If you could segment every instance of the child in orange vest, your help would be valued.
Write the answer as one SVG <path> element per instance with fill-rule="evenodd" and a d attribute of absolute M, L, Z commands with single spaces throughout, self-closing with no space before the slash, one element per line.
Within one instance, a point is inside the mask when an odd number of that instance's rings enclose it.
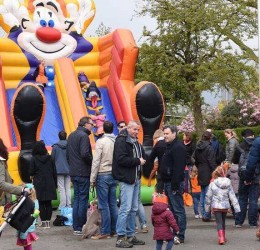
<path fill-rule="evenodd" d="M 195 216 L 196 220 L 197 219 L 201 218 L 201 215 L 199 213 L 199 207 L 201 191 L 201 187 L 198 183 L 198 170 L 196 166 L 193 166 L 190 175 L 190 180 L 192 195 L 193 201 L 193 205 Z"/>

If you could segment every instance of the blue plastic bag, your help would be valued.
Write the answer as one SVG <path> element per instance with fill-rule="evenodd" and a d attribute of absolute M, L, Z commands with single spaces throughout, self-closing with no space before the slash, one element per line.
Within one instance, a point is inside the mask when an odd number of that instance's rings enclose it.
<path fill-rule="evenodd" d="M 67 222 L 66 220 L 64 224 L 67 226 L 72 226 L 73 224 L 73 208 L 69 207 L 62 207 L 61 210 L 61 215 L 68 218 Z"/>

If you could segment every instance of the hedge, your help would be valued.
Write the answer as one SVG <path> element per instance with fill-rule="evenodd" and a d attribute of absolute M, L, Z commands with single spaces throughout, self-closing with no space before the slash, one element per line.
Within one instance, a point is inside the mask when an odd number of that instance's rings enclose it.
<path fill-rule="evenodd" d="M 246 129 L 250 129 L 254 132 L 255 136 L 256 137 L 260 136 L 260 126 L 256 126 L 254 127 L 242 127 L 234 129 L 233 129 L 236 133 L 238 137 L 240 142 L 243 140 L 241 135 L 242 131 Z M 222 145 L 225 145 L 227 140 L 224 134 L 224 130 L 214 130 L 214 134 L 219 141 Z M 194 132 L 193 135 L 194 140 L 197 141 L 199 140 L 198 136 L 196 132 Z M 183 133 L 180 133 L 178 136 L 178 137 L 181 141 L 183 137 Z"/>

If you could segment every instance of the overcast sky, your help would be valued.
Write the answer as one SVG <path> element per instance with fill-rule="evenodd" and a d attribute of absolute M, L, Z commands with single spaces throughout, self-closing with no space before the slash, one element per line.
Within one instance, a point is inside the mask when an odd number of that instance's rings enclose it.
<path fill-rule="evenodd" d="M 141 0 L 95 0 L 96 8 L 96 15 L 93 21 L 90 25 L 86 33 L 88 35 L 94 35 L 97 28 L 102 21 L 106 27 L 112 28 L 112 31 L 118 28 L 123 28 L 131 30 L 137 43 L 140 38 L 142 34 L 143 26 L 146 26 L 152 28 L 155 26 L 155 22 L 149 18 L 143 18 L 145 17 L 140 18 L 134 15 L 138 7 L 136 6 L 141 3 Z"/>

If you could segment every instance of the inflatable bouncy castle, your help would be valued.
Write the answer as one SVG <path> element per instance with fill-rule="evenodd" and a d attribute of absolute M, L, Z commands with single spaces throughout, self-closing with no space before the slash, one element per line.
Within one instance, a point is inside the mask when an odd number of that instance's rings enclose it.
<path fill-rule="evenodd" d="M 135 66 L 138 54 L 138 48 L 130 31 L 119 29 L 103 37 L 85 37 L 85 31 L 95 16 L 96 8 L 93 0 L 0 0 L 0 26 L 5 31 L 6 35 L 0 39 L 0 110 L 1 114 L 0 129 L 0 136 L 8 147 L 10 152 L 9 171 L 16 183 L 29 182 L 28 164 L 30 160 L 32 147 L 36 140 L 44 140 L 46 145 L 52 146 L 58 139 L 58 132 L 64 128 L 68 134 L 76 129 L 79 119 L 83 116 L 95 114 L 95 110 L 91 106 L 91 101 L 87 98 L 79 83 L 78 72 L 85 72 L 88 79 L 95 82 L 100 94 L 96 104 L 99 108 L 100 113 L 115 124 L 121 120 L 128 121 L 133 119 L 141 121 L 142 129 L 139 139 L 149 153 L 153 143 L 152 137 L 155 130 L 160 127 L 164 116 L 164 104 L 162 96 L 156 85 L 150 82 L 142 82 L 135 85 L 134 80 Z M 43 90 L 35 83 L 35 71 L 41 60 L 45 61 L 45 74 L 48 80 Z M 95 139 L 93 134 L 90 141 L 95 145 Z M 115 125 L 115 134 L 118 132 Z"/>

